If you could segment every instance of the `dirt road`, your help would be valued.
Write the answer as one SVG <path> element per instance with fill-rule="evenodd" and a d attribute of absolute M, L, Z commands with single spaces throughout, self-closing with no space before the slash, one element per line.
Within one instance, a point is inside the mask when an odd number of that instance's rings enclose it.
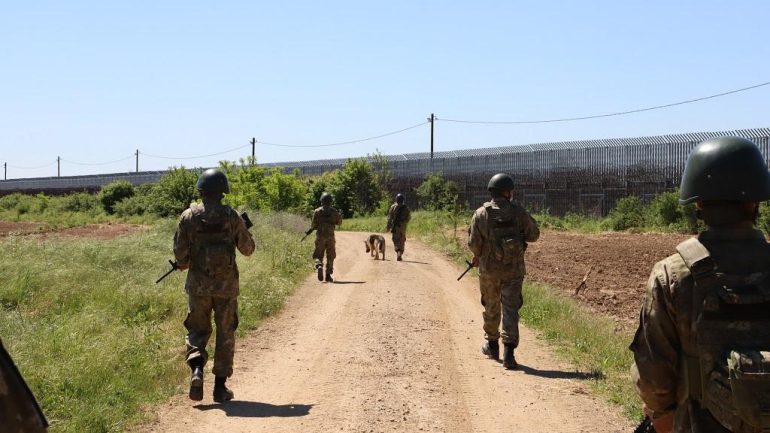
<path fill-rule="evenodd" d="M 457 283 L 458 268 L 428 248 L 410 240 L 404 262 L 396 262 L 390 242 L 386 261 L 373 261 L 363 252 L 362 233 L 337 233 L 336 283 L 324 285 L 311 276 L 296 292 L 284 310 L 248 338 L 238 340 L 234 377 L 228 383 L 235 392 L 236 400 L 222 405 L 211 402 L 212 376 L 206 375 L 206 398 L 199 405 L 180 395 L 159 410 L 157 422 L 146 427 L 151 432 L 463 432 L 631 432 L 632 426 L 613 409 L 586 393 L 585 375 L 554 359 L 549 349 L 524 327 L 516 356 L 522 369 L 507 372 L 499 364 L 484 358 L 479 351 L 483 338 L 477 281 L 473 276 Z"/>

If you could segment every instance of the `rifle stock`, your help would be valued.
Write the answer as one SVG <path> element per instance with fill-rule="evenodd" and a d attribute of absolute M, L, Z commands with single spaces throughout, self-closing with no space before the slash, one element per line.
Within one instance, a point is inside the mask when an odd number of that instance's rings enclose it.
<path fill-rule="evenodd" d="M 473 263 L 467 260 L 465 260 L 465 261 L 468 266 L 465 270 L 457 279 L 457 281 L 459 281 L 474 267 Z"/>
<path fill-rule="evenodd" d="M 179 269 L 177 262 L 169 259 L 168 261 L 172 268 L 168 271 L 158 279 L 156 280 L 155 284 L 157 284 L 167 277 L 169 275 L 174 272 L 174 271 Z"/>

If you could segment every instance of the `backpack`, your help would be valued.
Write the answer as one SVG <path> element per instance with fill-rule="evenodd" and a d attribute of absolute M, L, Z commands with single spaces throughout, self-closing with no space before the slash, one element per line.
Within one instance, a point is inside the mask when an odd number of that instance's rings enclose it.
<path fill-rule="evenodd" d="M 717 272 L 714 260 L 705 246 L 694 237 L 677 246 L 677 251 L 691 272 L 695 282 L 693 293 L 692 327 L 696 337 L 697 356 L 692 357 L 685 355 L 683 361 L 686 385 L 690 396 L 708 410 L 716 420 L 726 428 L 736 432 L 745 427 L 754 430 L 770 432 L 770 271 L 744 275 L 725 274 Z"/>
<path fill-rule="evenodd" d="M 520 260 L 526 248 L 521 228 L 517 220 L 514 208 L 494 208 L 490 202 L 484 206 L 488 214 L 492 257 L 498 262 L 502 264 L 513 264 Z"/>
<path fill-rule="evenodd" d="M 194 207 L 192 211 L 196 229 L 194 252 L 195 267 L 211 278 L 225 278 L 231 276 L 235 269 L 235 246 L 232 239 L 232 229 L 229 219 L 229 214 L 226 210 L 206 213 L 202 207 Z"/>

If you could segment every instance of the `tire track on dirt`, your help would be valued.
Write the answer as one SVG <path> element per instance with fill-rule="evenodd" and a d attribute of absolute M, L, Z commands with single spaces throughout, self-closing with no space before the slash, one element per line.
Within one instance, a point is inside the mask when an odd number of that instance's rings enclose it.
<path fill-rule="evenodd" d="M 404 262 L 396 262 L 391 248 L 387 261 L 373 261 L 359 246 L 363 233 L 337 233 L 336 284 L 321 284 L 312 276 L 293 294 L 284 310 L 246 338 L 238 340 L 235 375 L 229 382 L 237 400 L 223 405 L 213 404 L 210 394 L 213 378 L 207 374 L 205 400 L 198 405 L 179 395 L 158 410 L 157 421 L 145 427 L 146 432 L 326 432 L 335 431 L 358 432 L 486 432 L 509 431 L 536 432 L 629 431 L 631 426 L 613 410 L 586 394 L 577 373 L 553 360 L 546 347 L 530 332 L 522 328 L 522 344 L 516 356 L 526 369 L 510 372 L 479 354 L 483 336 L 477 286 L 473 278 L 456 283 L 458 268 L 430 249 L 413 241 L 408 244 Z"/>

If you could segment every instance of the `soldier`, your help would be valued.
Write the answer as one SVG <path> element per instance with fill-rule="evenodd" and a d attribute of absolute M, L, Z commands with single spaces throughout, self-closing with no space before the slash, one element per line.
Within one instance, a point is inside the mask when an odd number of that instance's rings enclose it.
<path fill-rule="evenodd" d="M 211 315 L 213 310 L 216 329 L 216 343 L 213 373 L 216 379 L 212 397 L 216 403 L 233 399 L 233 393 L 225 385 L 226 379 L 232 375 L 235 337 L 235 332 L 238 325 L 237 298 L 239 291 L 239 274 L 236 262 L 235 248 L 248 257 L 254 252 L 255 243 L 242 218 L 230 207 L 222 204 L 223 195 L 230 192 L 226 175 L 217 169 L 208 169 L 200 175 L 197 182 L 197 188 L 203 204 L 192 204 L 181 216 L 174 239 L 174 254 L 180 270 L 189 269 L 185 285 L 188 296 L 188 313 L 184 324 L 188 332 L 186 340 L 187 362 L 192 371 L 188 398 L 198 401 L 203 399 L 203 369 L 209 357 L 205 347 L 212 332 Z"/>
<path fill-rule="evenodd" d="M 342 223 L 342 218 L 339 212 L 331 206 L 334 197 L 331 194 L 324 192 L 319 199 L 322 206 L 314 210 L 311 223 L 311 231 L 316 229 L 315 249 L 313 255 L 317 272 L 318 281 L 324 281 L 323 266 L 324 254 L 326 257 L 326 265 L 325 282 L 333 282 L 333 264 L 336 257 L 335 240 L 335 228 Z"/>
<path fill-rule="evenodd" d="M 404 252 L 406 237 L 406 227 L 411 218 L 411 214 L 408 206 L 404 203 L 406 198 L 400 193 L 396 195 L 395 203 L 389 208 L 388 215 L 387 226 L 386 230 L 392 232 L 392 239 L 397 256 L 397 261 L 402 261 L 402 256 Z"/>
<path fill-rule="evenodd" d="M 513 179 L 505 173 L 498 173 L 490 179 L 487 187 L 493 199 L 476 210 L 470 223 L 468 244 L 473 255 L 473 266 L 479 266 L 479 277 L 481 296 L 481 302 L 485 309 L 483 316 L 486 341 L 481 351 L 490 358 L 495 360 L 499 360 L 499 345 L 501 314 L 502 304 L 502 335 L 504 346 L 503 366 L 507 369 L 514 369 L 518 366 L 513 353 L 519 342 L 518 322 L 520 309 L 523 303 L 522 292 L 522 284 L 525 273 L 524 254 L 528 242 L 535 242 L 539 236 L 539 229 L 536 222 L 523 207 L 511 201 L 514 187 Z"/>
<path fill-rule="evenodd" d="M 38 404 L 12 360 L 0 341 L 0 424 L 2 432 L 11 433 L 43 433 L 47 431 L 48 423 Z"/>
<path fill-rule="evenodd" d="M 702 142 L 690 153 L 681 182 L 680 205 L 695 203 L 698 215 L 707 227 L 698 236 L 682 242 L 674 254 L 654 265 L 647 287 L 638 329 L 630 348 L 634 353 L 635 364 L 632 369 L 636 388 L 644 403 L 644 411 L 650 417 L 657 432 L 706 432 L 713 433 L 770 431 L 770 275 L 770 248 L 762 233 L 754 228 L 760 202 L 770 199 L 770 178 L 764 158 L 752 142 L 737 137 L 723 137 Z"/>

